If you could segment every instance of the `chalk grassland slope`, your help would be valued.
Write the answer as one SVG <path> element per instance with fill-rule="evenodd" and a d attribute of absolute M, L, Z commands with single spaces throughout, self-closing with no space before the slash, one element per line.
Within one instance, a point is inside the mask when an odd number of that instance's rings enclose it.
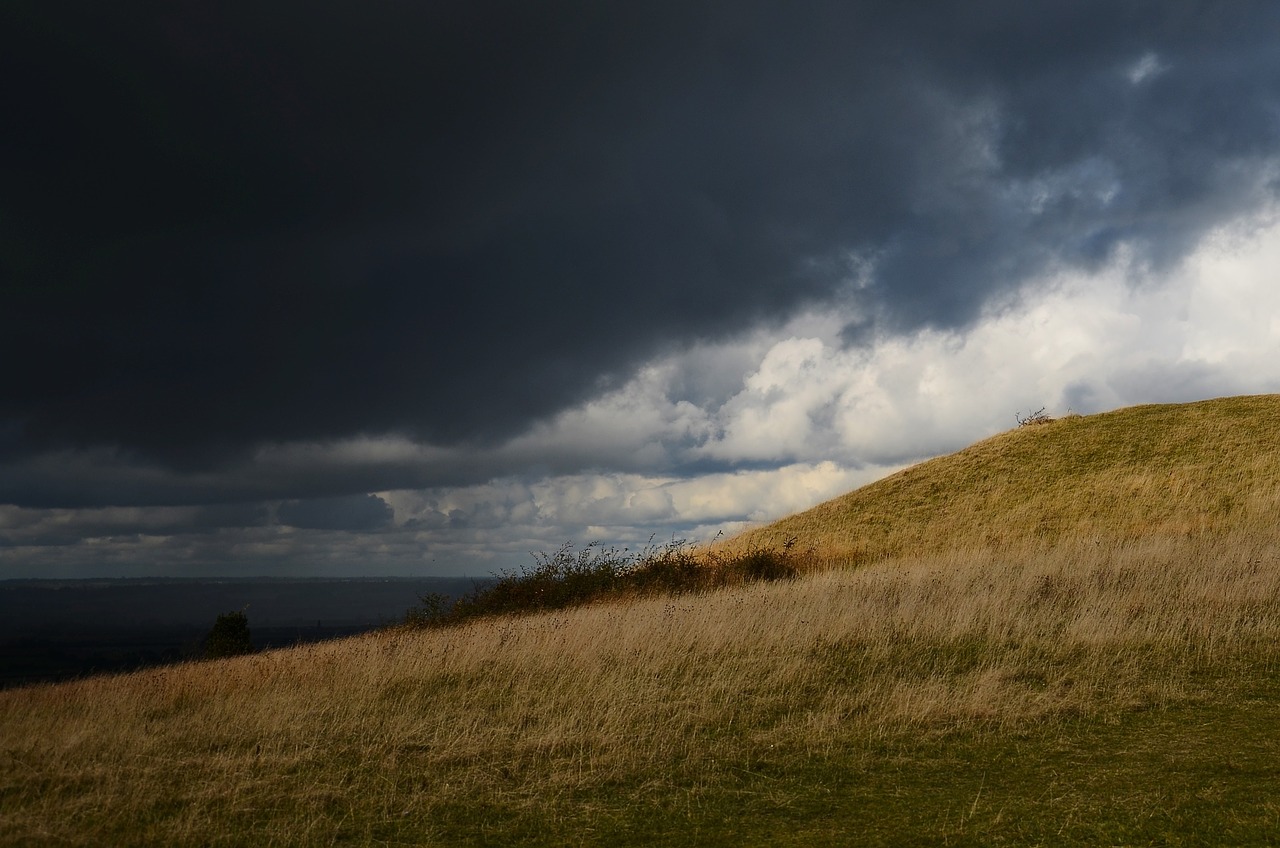
<path fill-rule="evenodd" d="M 1247 718 L 1229 739 L 1194 709 L 1275 703 L 1280 612 L 1280 539 L 1234 538 L 1140 542 L 1116 548 L 1069 545 L 993 561 L 962 554 L 811 575 L 789 584 L 755 584 L 703 595 L 584 607 L 560 613 L 479 621 L 456 629 L 397 632 L 241 658 L 0 693 L 0 843 L 265 845 L 346 844 L 786 844 L 961 839 L 1109 843 L 1154 838 L 1188 809 L 1164 781 L 1182 765 L 1156 755 L 1151 772 L 1136 775 L 1124 745 L 1085 779 L 1064 778 L 1097 743 L 1086 726 L 1132 728 L 1133 716 L 1179 716 L 1172 731 L 1199 740 L 1216 733 L 1208 764 L 1228 777 L 1196 778 L 1220 794 L 1205 797 L 1189 827 L 1231 828 L 1245 839 L 1280 839 L 1275 758 L 1280 716 Z M 1150 780 L 1153 794 L 1098 797 L 1096 786 Z M 1052 790 L 1036 769 L 1065 744 Z M 1246 796 L 1234 805 L 1222 799 L 1222 786 Z"/>
<path fill-rule="evenodd" d="M 1280 394 L 1217 399 L 1189 404 L 1139 406 L 1096 415 L 1068 417 L 999 434 L 959 452 L 910 467 L 887 478 L 740 537 L 732 544 L 772 546 L 793 538 L 836 562 L 932 552 L 955 547 L 992 548 L 1030 540 L 1052 541 L 1085 536 L 1108 541 L 1169 534 L 1178 535 L 1272 525 L 1280 513 Z"/>
<path fill-rule="evenodd" d="M 1241 399 L 1182 407 L 1202 424 L 1178 423 L 1177 408 L 1146 408 L 1007 434 L 971 448 L 1035 464 L 1034 489 L 1049 488 L 1072 513 L 1051 533 L 963 535 L 965 546 L 903 530 L 900 538 L 933 550 L 805 576 L 792 582 L 733 586 L 702 594 L 634 599 L 536 615 L 496 617 L 438 630 L 404 630 L 253 656 L 0 692 L 0 844 L 132 845 L 859 844 L 1276 844 L 1280 837 L 1280 532 L 1264 513 L 1275 491 L 1272 399 Z M 1061 438 L 1100 422 L 1155 439 L 1152 445 Z M 986 501 L 1008 518 L 1025 500 L 988 479 Z M 969 469 L 955 480 L 981 479 L 981 462 L 963 452 L 939 467 Z M 1091 495 L 1062 479 L 1076 473 L 1114 488 Z M 1173 470 L 1180 495 L 1142 498 Z M 1157 421 L 1181 429 L 1187 441 L 1148 432 Z M 892 498 L 915 484 L 909 476 L 880 490 Z M 1086 441 L 1105 454 L 1092 464 L 1080 459 Z M 934 534 L 963 522 L 935 517 Z"/>

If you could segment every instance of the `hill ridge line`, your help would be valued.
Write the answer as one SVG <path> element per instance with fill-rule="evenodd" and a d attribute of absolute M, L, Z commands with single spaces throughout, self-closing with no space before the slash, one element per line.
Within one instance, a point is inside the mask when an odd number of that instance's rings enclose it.
<path fill-rule="evenodd" d="M 799 513 L 744 533 L 729 543 L 735 546 L 773 547 L 792 539 L 834 562 L 873 560 L 886 556 L 928 554 L 959 546 L 999 548 L 1030 541 L 1052 543 L 1075 537 L 1123 539 L 1152 535 L 1183 535 L 1213 532 L 1274 518 L 1280 505 L 1280 394 L 1225 397 L 1179 404 L 1145 404 L 1089 415 L 1073 415 L 996 434 L 950 454 L 926 460 Z"/>

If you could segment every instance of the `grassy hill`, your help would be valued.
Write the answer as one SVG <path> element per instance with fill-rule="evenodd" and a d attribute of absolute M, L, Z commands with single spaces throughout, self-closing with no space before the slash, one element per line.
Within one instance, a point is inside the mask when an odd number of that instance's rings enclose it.
<path fill-rule="evenodd" d="M 323 645 L 0 693 L 0 844 L 385 845 L 1274 844 L 1280 840 L 1280 535 L 1277 524 L 1276 397 L 1135 409 L 1016 430 L 898 475 L 756 533 L 749 541 L 798 535 L 830 553 L 856 552 L 859 565 L 815 572 L 792 581 L 730 586 L 703 593 L 629 599 L 534 615 L 486 618 L 445 629 L 400 629 Z"/>
<path fill-rule="evenodd" d="M 922 553 L 961 547 L 999 547 L 1031 541 L 1055 542 L 1071 538 L 1122 540 L 1162 535 L 1181 535 L 1270 526 L 1280 514 L 1280 394 L 1216 399 L 1188 404 L 1139 406 L 1091 416 L 1072 416 L 1004 432 L 959 452 L 915 465 L 887 478 L 740 537 L 737 545 L 777 545 L 792 537 L 836 561 Z"/>

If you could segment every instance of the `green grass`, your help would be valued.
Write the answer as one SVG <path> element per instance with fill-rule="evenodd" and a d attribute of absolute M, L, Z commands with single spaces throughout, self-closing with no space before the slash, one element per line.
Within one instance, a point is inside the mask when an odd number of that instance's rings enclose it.
<path fill-rule="evenodd" d="M 658 774 L 627 786 L 603 787 L 564 799 L 552 829 L 501 810 L 491 810 L 500 842 L 518 833 L 531 844 L 688 845 L 1029 845 L 1262 845 L 1280 842 L 1280 684 L 1271 676 L 1242 696 L 1167 709 L 1126 713 L 1110 721 L 1075 721 L 1017 733 L 977 730 L 935 738 L 890 740 L 822 752 L 768 750 L 744 753 L 739 761 L 698 776 L 696 788 Z M 452 828 L 442 822 L 445 842 L 472 845 L 494 844 L 481 835 L 468 832 L 474 811 L 463 810 Z"/>

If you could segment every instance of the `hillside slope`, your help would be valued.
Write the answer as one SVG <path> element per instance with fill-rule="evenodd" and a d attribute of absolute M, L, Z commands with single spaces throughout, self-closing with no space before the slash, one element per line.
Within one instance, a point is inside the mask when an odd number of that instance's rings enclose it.
<path fill-rule="evenodd" d="M 1185 535 L 1270 524 L 1280 512 L 1280 394 L 1215 399 L 1184 404 L 1138 406 L 1090 416 L 1075 416 L 1001 433 L 954 454 L 923 462 L 879 481 L 738 537 L 734 545 L 776 546 L 792 538 L 835 560 L 877 559 L 882 556 L 924 554 L 961 547 L 997 548 L 1029 541 L 1056 542 L 1067 538 L 1130 539 L 1156 535 Z"/>
<path fill-rule="evenodd" d="M 396 631 L 257 655 L 0 692 L 0 845 L 441 845 L 715 845 L 1280 844 L 1280 774 L 1280 534 L 1135 542 L 1115 547 L 1068 543 L 1035 556 L 967 554 L 900 560 L 681 597 L 653 597 L 542 614 L 477 620 L 459 628 Z"/>
<path fill-rule="evenodd" d="M 483 617 L 455 627 L 395 629 L 330 643 L 0 692 L 0 845 L 645 845 L 905 845 L 1280 844 L 1280 544 L 1276 396 L 1138 408 L 1018 430 L 919 466 L 756 533 L 809 535 L 808 542 L 866 553 L 914 547 L 923 553 L 705 592 L 627 598 L 538 614 Z"/>

